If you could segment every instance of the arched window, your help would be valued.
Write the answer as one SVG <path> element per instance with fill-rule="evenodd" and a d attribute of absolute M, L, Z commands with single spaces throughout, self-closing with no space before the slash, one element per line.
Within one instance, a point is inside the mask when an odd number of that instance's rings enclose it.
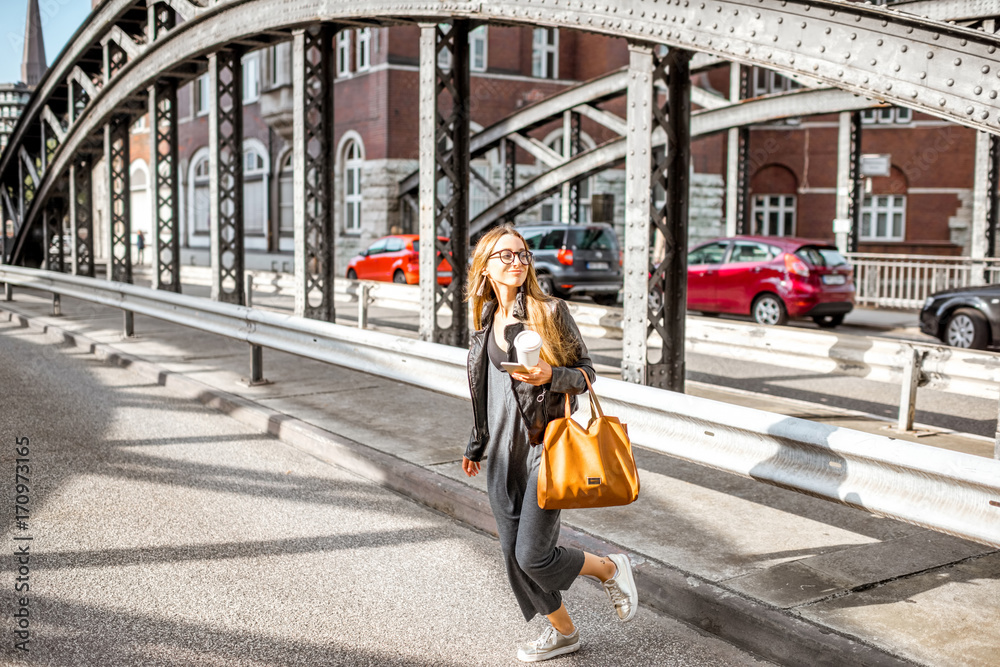
<path fill-rule="evenodd" d="M 344 183 L 344 231 L 350 233 L 359 232 L 361 228 L 362 198 L 362 175 L 363 159 L 360 146 L 356 140 L 350 140 L 345 147 L 343 152 L 344 158 L 344 169 L 343 173 Z"/>
<path fill-rule="evenodd" d="M 206 154 L 195 162 L 193 171 L 192 188 L 192 226 L 194 234 L 208 234 L 209 230 L 210 202 L 210 193 L 209 178 L 210 172 L 208 155 Z"/>
<path fill-rule="evenodd" d="M 140 159 L 130 163 L 130 220 L 131 230 L 134 235 L 141 229 L 146 236 L 147 244 L 151 238 L 152 226 L 151 222 L 152 210 L 149 189 L 149 174 L 147 164 Z"/>
<path fill-rule="evenodd" d="M 268 170 L 266 157 L 261 153 L 259 148 L 245 143 L 243 157 L 243 180 L 244 232 L 248 235 L 264 235 L 267 216 L 266 175 Z"/>
<path fill-rule="evenodd" d="M 752 199 L 751 218 L 752 224 L 751 233 L 758 235 L 775 236 L 794 236 L 796 232 L 797 182 L 795 175 L 786 167 L 779 165 L 769 165 L 760 169 L 753 177 L 751 183 Z"/>
<path fill-rule="evenodd" d="M 279 168 L 278 187 L 279 231 L 279 236 L 292 236 L 294 231 L 294 221 L 293 160 L 293 152 L 289 152 L 282 160 Z"/>

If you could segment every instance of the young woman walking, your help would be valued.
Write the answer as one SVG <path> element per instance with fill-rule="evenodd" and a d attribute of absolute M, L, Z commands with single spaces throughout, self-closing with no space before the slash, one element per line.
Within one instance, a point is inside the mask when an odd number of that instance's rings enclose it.
<path fill-rule="evenodd" d="M 480 473 L 480 461 L 489 453 L 486 469 L 488 493 L 510 584 L 526 621 L 541 613 L 551 623 L 537 640 L 520 646 L 516 657 L 525 662 L 540 661 L 579 650 L 579 633 L 563 603 L 561 591 L 568 589 L 578 575 L 599 578 L 622 621 L 630 621 L 637 609 L 637 597 L 631 565 L 625 553 L 603 557 L 557 545 L 560 528 L 560 511 L 540 509 L 537 500 L 537 481 L 544 431 L 549 421 L 564 416 L 564 394 L 569 394 L 576 409 L 576 395 L 588 389 L 579 368 L 593 380 L 597 378 L 583 340 L 564 301 L 545 295 L 539 287 L 525 240 L 512 226 L 504 225 L 488 231 L 475 247 L 469 272 L 467 299 L 472 302 L 475 331 L 471 338 L 468 369 L 474 416 L 473 430 L 463 460 L 463 471 L 470 477 Z M 516 360 L 513 338 L 525 328 L 537 332 L 543 340 L 539 364 L 528 373 L 507 373 L 499 363 Z"/>

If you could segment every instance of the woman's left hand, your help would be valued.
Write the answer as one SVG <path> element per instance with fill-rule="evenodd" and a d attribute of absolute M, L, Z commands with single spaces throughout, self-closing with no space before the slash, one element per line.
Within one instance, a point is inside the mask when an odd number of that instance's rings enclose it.
<path fill-rule="evenodd" d="M 531 369 L 531 373 L 511 373 L 511 377 L 517 380 L 536 386 L 540 386 L 551 382 L 553 374 L 551 365 L 540 359 L 538 365 Z"/>

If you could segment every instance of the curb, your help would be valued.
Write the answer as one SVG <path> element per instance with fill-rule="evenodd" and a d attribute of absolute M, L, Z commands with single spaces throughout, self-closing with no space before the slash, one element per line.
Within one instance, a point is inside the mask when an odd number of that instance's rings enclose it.
<path fill-rule="evenodd" d="M 381 451 L 190 378 L 87 337 L 1 307 L 10 322 L 61 337 L 63 342 L 85 350 L 107 363 L 119 366 L 223 413 L 316 458 L 392 490 L 474 528 L 496 536 L 496 526 L 486 494 L 463 483 Z M 762 658 L 787 666 L 839 667 L 845 664 L 878 667 L 919 665 L 886 650 L 724 588 L 712 582 L 634 552 L 630 552 L 641 603 L 719 637 Z M 588 533 L 563 525 L 559 544 L 597 553 L 621 552 L 623 547 Z"/>

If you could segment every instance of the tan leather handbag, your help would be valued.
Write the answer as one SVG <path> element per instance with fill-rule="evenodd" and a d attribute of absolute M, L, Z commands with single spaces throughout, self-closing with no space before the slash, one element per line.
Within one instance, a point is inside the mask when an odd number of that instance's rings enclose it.
<path fill-rule="evenodd" d="M 592 508 L 625 505 L 635 501 L 639 492 L 639 480 L 626 426 L 616 417 L 605 416 L 586 373 L 581 370 L 587 383 L 592 409 L 592 417 L 586 429 L 572 419 L 569 395 L 565 396 L 565 417 L 551 421 L 546 428 L 537 486 L 538 505 L 543 509 L 561 509 Z"/>

